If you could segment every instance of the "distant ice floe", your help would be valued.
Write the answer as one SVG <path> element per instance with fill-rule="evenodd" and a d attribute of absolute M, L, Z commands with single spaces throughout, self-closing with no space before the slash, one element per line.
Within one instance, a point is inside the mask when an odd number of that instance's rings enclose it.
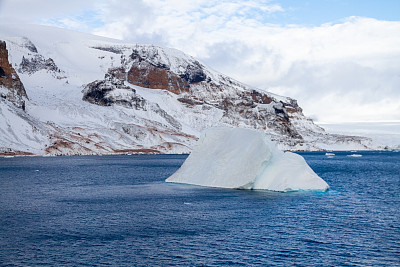
<path fill-rule="evenodd" d="M 328 153 L 328 152 L 324 154 L 327 156 L 335 156 L 335 154 L 333 153 Z"/>
<path fill-rule="evenodd" d="M 308 165 L 302 156 L 289 152 L 285 152 L 278 150 L 276 146 L 264 133 L 248 129 L 219 127 L 217 128 L 211 128 L 205 131 L 200 138 L 196 146 L 178 171 L 168 178 L 166 182 L 182 183 L 213 187 L 244 189 L 260 189 L 287 192 L 287 191 L 310 190 L 326 191 L 330 186 L 314 172 Z"/>
<path fill-rule="evenodd" d="M 362 155 L 360 154 L 353 154 L 349 155 L 346 156 L 350 157 L 362 157 Z"/>

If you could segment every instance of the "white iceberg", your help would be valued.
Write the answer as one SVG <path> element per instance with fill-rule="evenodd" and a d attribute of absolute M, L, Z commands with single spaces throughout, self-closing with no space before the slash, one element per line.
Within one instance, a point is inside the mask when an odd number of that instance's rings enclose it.
<path fill-rule="evenodd" d="M 349 155 L 346 156 L 350 157 L 362 157 L 362 155 L 360 154 L 353 154 Z"/>
<path fill-rule="evenodd" d="M 285 152 L 278 150 L 275 144 L 263 133 L 255 130 L 236 128 L 227 128 L 220 127 L 208 129 L 204 132 L 192 152 L 180 168 L 171 176 L 165 182 L 183 183 L 204 186 L 227 188 L 248 189 L 261 189 L 287 192 L 287 191 L 310 190 L 326 191 L 330 186 L 314 172 L 300 155 L 289 152 Z"/>

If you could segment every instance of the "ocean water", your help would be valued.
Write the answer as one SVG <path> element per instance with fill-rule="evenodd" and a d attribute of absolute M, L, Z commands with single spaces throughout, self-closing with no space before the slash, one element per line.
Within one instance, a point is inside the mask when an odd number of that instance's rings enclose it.
<path fill-rule="evenodd" d="M 115 266 L 174 266 L 178 265 L 203 266 L 237 265 L 312 266 L 376 266 L 380 265 L 400 266 L 400 153 L 388 152 L 356 152 L 363 157 L 347 157 L 351 152 L 338 152 L 330 159 L 321 152 L 300 153 L 319 176 L 329 183 L 331 189 L 327 192 L 296 192 L 286 193 L 221 189 L 165 183 L 165 179 L 180 167 L 186 155 L 157 155 L 0 158 L 0 266 L 64 265 Z"/>

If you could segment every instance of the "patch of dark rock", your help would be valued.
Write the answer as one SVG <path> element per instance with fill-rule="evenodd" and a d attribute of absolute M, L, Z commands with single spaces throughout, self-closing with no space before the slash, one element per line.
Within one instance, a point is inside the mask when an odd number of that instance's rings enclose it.
<path fill-rule="evenodd" d="M 195 61 L 193 65 L 188 65 L 186 68 L 185 73 L 180 75 L 180 77 L 184 79 L 189 83 L 198 83 L 206 80 L 207 77 L 202 68 L 199 62 Z"/>
<path fill-rule="evenodd" d="M 3 70 L 4 69 L 0 67 L 0 78 L 7 78 L 8 77 L 7 73 Z"/>
<path fill-rule="evenodd" d="M 116 47 L 108 46 L 110 47 L 103 47 L 100 46 L 96 47 L 91 47 L 91 48 L 104 51 L 110 52 L 116 54 L 123 54 L 122 50 Z"/>
<path fill-rule="evenodd" d="M 28 59 L 23 56 L 22 60 L 19 67 L 19 72 L 24 73 L 32 74 L 40 70 L 44 69 L 48 71 L 60 72 L 60 70 L 57 66 L 52 58 L 45 59 L 44 57 L 38 54 L 37 54 L 32 57 L 32 58 Z"/>
<path fill-rule="evenodd" d="M 25 42 L 24 46 L 31 52 L 36 53 L 38 53 L 38 51 L 36 47 L 29 39 L 25 37 L 25 39 L 24 37 Z"/>
<path fill-rule="evenodd" d="M 197 101 L 187 98 L 178 98 L 177 100 L 182 103 L 184 103 L 192 106 L 196 105 L 200 105 L 204 103 L 203 102 Z"/>

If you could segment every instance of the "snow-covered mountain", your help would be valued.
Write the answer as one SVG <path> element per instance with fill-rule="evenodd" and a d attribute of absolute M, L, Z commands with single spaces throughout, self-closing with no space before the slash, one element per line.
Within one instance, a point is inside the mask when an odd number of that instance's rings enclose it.
<path fill-rule="evenodd" d="M 0 135 L 0 154 L 44 154 L 151 153 L 188 153 L 202 130 L 214 126 L 237 126 L 262 130 L 271 136 L 278 144 L 281 149 L 298 150 L 347 149 L 370 149 L 373 145 L 369 138 L 328 134 L 303 114 L 295 99 L 275 95 L 241 83 L 206 66 L 194 58 L 174 49 L 160 47 L 152 45 L 128 44 L 120 41 L 51 27 L 32 25 L 0 25 L 0 88 Z"/>

